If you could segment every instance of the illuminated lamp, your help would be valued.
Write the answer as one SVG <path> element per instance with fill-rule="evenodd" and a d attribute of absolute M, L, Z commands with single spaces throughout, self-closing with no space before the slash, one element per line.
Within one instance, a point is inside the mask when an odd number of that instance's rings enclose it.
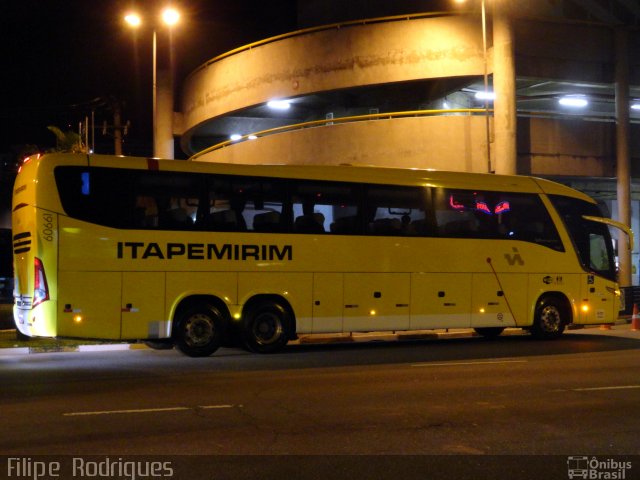
<path fill-rule="evenodd" d="M 569 107 L 578 108 L 583 108 L 587 106 L 589 102 L 583 95 L 568 95 L 561 97 L 558 101 L 560 105 Z"/>
<path fill-rule="evenodd" d="M 489 101 L 495 100 L 495 93 L 490 91 L 486 92 L 482 91 L 479 91 L 475 93 L 475 98 L 479 100 L 491 100 Z"/>
<path fill-rule="evenodd" d="M 280 110 L 286 110 L 290 108 L 291 104 L 292 103 L 288 100 L 272 100 L 267 103 L 268 107 L 273 109 Z"/>

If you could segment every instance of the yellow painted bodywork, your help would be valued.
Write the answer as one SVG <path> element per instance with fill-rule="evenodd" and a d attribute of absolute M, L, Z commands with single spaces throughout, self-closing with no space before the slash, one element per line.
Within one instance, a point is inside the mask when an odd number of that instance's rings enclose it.
<path fill-rule="evenodd" d="M 75 155 L 51 155 L 29 161 L 19 174 L 14 189 L 13 233 L 30 232 L 32 241 L 29 252 L 15 255 L 16 289 L 25 298 L 33 294 L 33 258 L 37 256 L 44 263 L 51 298 L 35 308 L 16 306 L 14 312 L 20 331 L 26 335 L 121 339 L 165 338 L 171 335 L 171 322 L 180 302 L 197 294 L 214 297 L 224 304 L 235 322 L 241 317 L 244 305 L 256 295 L 276 295 L 288 303 L 295 314 L 297 333 L 511 326 L 528 327 L 532 322 L 536 301 L 546 292 L 561 292 L 572 304 L 574 323 L 588 324 L 613 322 L 617 317 L 619 297 L 616 283 L 584 271 L 571 247 L 571 242 L 545 194 L 554 193 L 590 200 L 579 192 L 551 182 L 531 178 L 362 167 L 217 165 L 195 162 L 157 161 L 161 170 L 271 176 L 418 186 L 434 186 L 539 193 L 547 206 L 567 251 L 562 253 L 533 243 L 513 240 L 472 240 L 449 238 L 387 237 L 197 232 L 173 232 L 111 229 L 73 219 L 64 214 L 56 192 L 53 171 L 55 165 L 89 165 L 148 169 L 147 159 Z M 204 253 L 193 259 L 184 254 L 171 259 L 155 256 L 132 258 L 130 249 L 118 258 L 124 242 L 148 244 L 154 242 L 161 248 L 177 240 L 205 253 L 207 244 L 290 246 L 292 259 L 265 259 L 209 258 Z"/>

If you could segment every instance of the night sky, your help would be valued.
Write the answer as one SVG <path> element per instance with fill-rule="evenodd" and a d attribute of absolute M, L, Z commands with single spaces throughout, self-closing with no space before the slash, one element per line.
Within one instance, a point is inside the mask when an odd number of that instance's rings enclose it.
<path fill-rule="evenodd" d="M 50 125 L 77 130 L 79 122 L 91 113 L 90 102 L 94 99 L 112 96 L 124 102 L 123 120 L 132 122 L 123 149 L 125 154 L 151 155 L 151 52 L 152 34 L 149 28 L 135 33 L 123 24 L 124 11 L 138 6 L 149 19 L 165 5 L 165 1 L 95 0 L 9 0 L 3 2 L 1 34 L 2 38 L 3 80 L 1 109 L 2 127 L 1 153 L 16 151 L 23 144 L 35 144 L 42 150 L 55 146 L 55 136 L 45 128 Z M 173 36 L 176 54 L 176 98 L 178 102 L 183 79 L 198 66 L 214 56 L 244 44 L 296 29 L 296 15 L 295 0 L 183 0 L 172 4 L 181 10 L 183 17 Z M 102 135 L 102 121 L 113 119 L 106 107 L 96 107 L 96 150 L 114 148 L 112 139 Z M 158 27 L 160 63 L 163 33 Z"/>

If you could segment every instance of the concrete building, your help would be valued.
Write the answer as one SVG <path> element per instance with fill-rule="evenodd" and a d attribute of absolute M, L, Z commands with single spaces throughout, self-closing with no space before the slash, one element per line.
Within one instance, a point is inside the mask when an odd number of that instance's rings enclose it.
<path fill-rule="evenodd" d="M 442 2 L 355 0 L 349 2 L 309 0 L 298 3 L 301 30 L 242 47 L 208 61 L 190 74 L 183 84 L 180 111 L 174 115 L 173 134 L 181 137 L 182 150 L 203 160 L 229 163 L 361 164 L 547 176 L 580 189 L 604 202 L 614 217 L 638 230 L 640 187 L 631 180 L 640 176 L 640 4 L 634 0 L 518 0 L 474 0 Z M 638 283 L 636 253 L 632 259 L 620 257 L 622 284 Z M 495 101 L 480 98 L 486 93 L 494 93 Z M 438 7 L 424 11 L 426 2 Z"/>

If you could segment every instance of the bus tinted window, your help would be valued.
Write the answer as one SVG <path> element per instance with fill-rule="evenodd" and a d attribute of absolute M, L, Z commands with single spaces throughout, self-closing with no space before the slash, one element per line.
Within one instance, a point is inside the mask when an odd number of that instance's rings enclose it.
<path fill-rule="evenodd" d="M 539 244 L 563 252 L 563 247 L 557 231 L 547 211 L 538 195 L 530 194 L 460 190 L 437 188 L 434 195 L 434 206 L 438 232 L 439 236 L 458 238 L 507 239 L 526 241 Z"/>
<path fill-rule="evenodd" d="M 413 236 L 425 234 L 426 217 L 424 208 L 425 202 L 425 192 L 424 188 L 391 186 L 379 186 L 373 185 L 368 187 L 365 205 L 366 214 L 365 225 L 367 234 L 374 235 L 388 235 Z"/>
<path fill-rule="evenodd" d="M 194 228 L 200 205 L 199 193 L 202 181 L 197 175 L 168 172 L 154 172 L 118 169 L 71 167 L 59 167 L 54 171 L 62 205 L 67 214 L 78 219 L 105 226 L 127 229 L 146 229 L 189 230 Z"/>
<path fill-rule="evenodd" d="M 587 271 L 592 271 L 612 280 L 616 279 L 612 240 L 607 226 L 600 223 L 589 221 L 583 218 L 584 215 L 600 217 L 603 215 L 597 205 L 578 199 L 553 195 L 549 197 L 562 218 L 576 248 L 581 263 Z"/>
<path fill-rule="evenodd" d="M 125 173 L 120 170 L 122 178 L 129 174 L 133 179 L 133 191 L 135 192 L 134 221 L 130 223 L 129 228 L 156 228 L 168 230 L 194 230 L 199 213 L 202 180 L 197 175 L 191 174 L 151 171 L 130 171 Z M 94 175 L 104 175 L 104 171 L 95 170 Z"/>
<path fill-rule="evenodd" d="M 285 205 L 286 184 L 279 179 L 218 176 L 210 176 L 208 189 L 209 209 L 203 224 L 204 230 L 226 231 L 286 232 L 290 223 L 290 216 Z"/>
<path fill-rule="evenodd" d="M 557 250 L 564 250 L 557 231 L 538 195 L 530 194 L 382 185 L 366 185 L 338 182 L 188 173 L 107 168 L 57 167 L 55 175 L 63 207 L 70 216 L 89 222 L 117 228 L 178 230 L 319 233 L 347 235 L 402 236 L 433 236 L 458 238 L 511 239 L 533 242 Z"/>
<path fill-rule="evenodd" d="M 361 234 L 360 219 L 358 214 L 359 192 L 359 186 L 347 183 L 302 180 L 290 182 L 293 219 L 293 232 L 301 233 Z"/>
<path fill-rule="evenodd" d="M 103 169 L 98 175 L 94 169 L 79 167 L 57 167 L 54 172 L 62 205 L 69 216 L 90 222 L 117 228 L 129 228 L 134 221 L 135 213 L 133 207 L 133 175 L 126 176 L 116 169 Z"/>

